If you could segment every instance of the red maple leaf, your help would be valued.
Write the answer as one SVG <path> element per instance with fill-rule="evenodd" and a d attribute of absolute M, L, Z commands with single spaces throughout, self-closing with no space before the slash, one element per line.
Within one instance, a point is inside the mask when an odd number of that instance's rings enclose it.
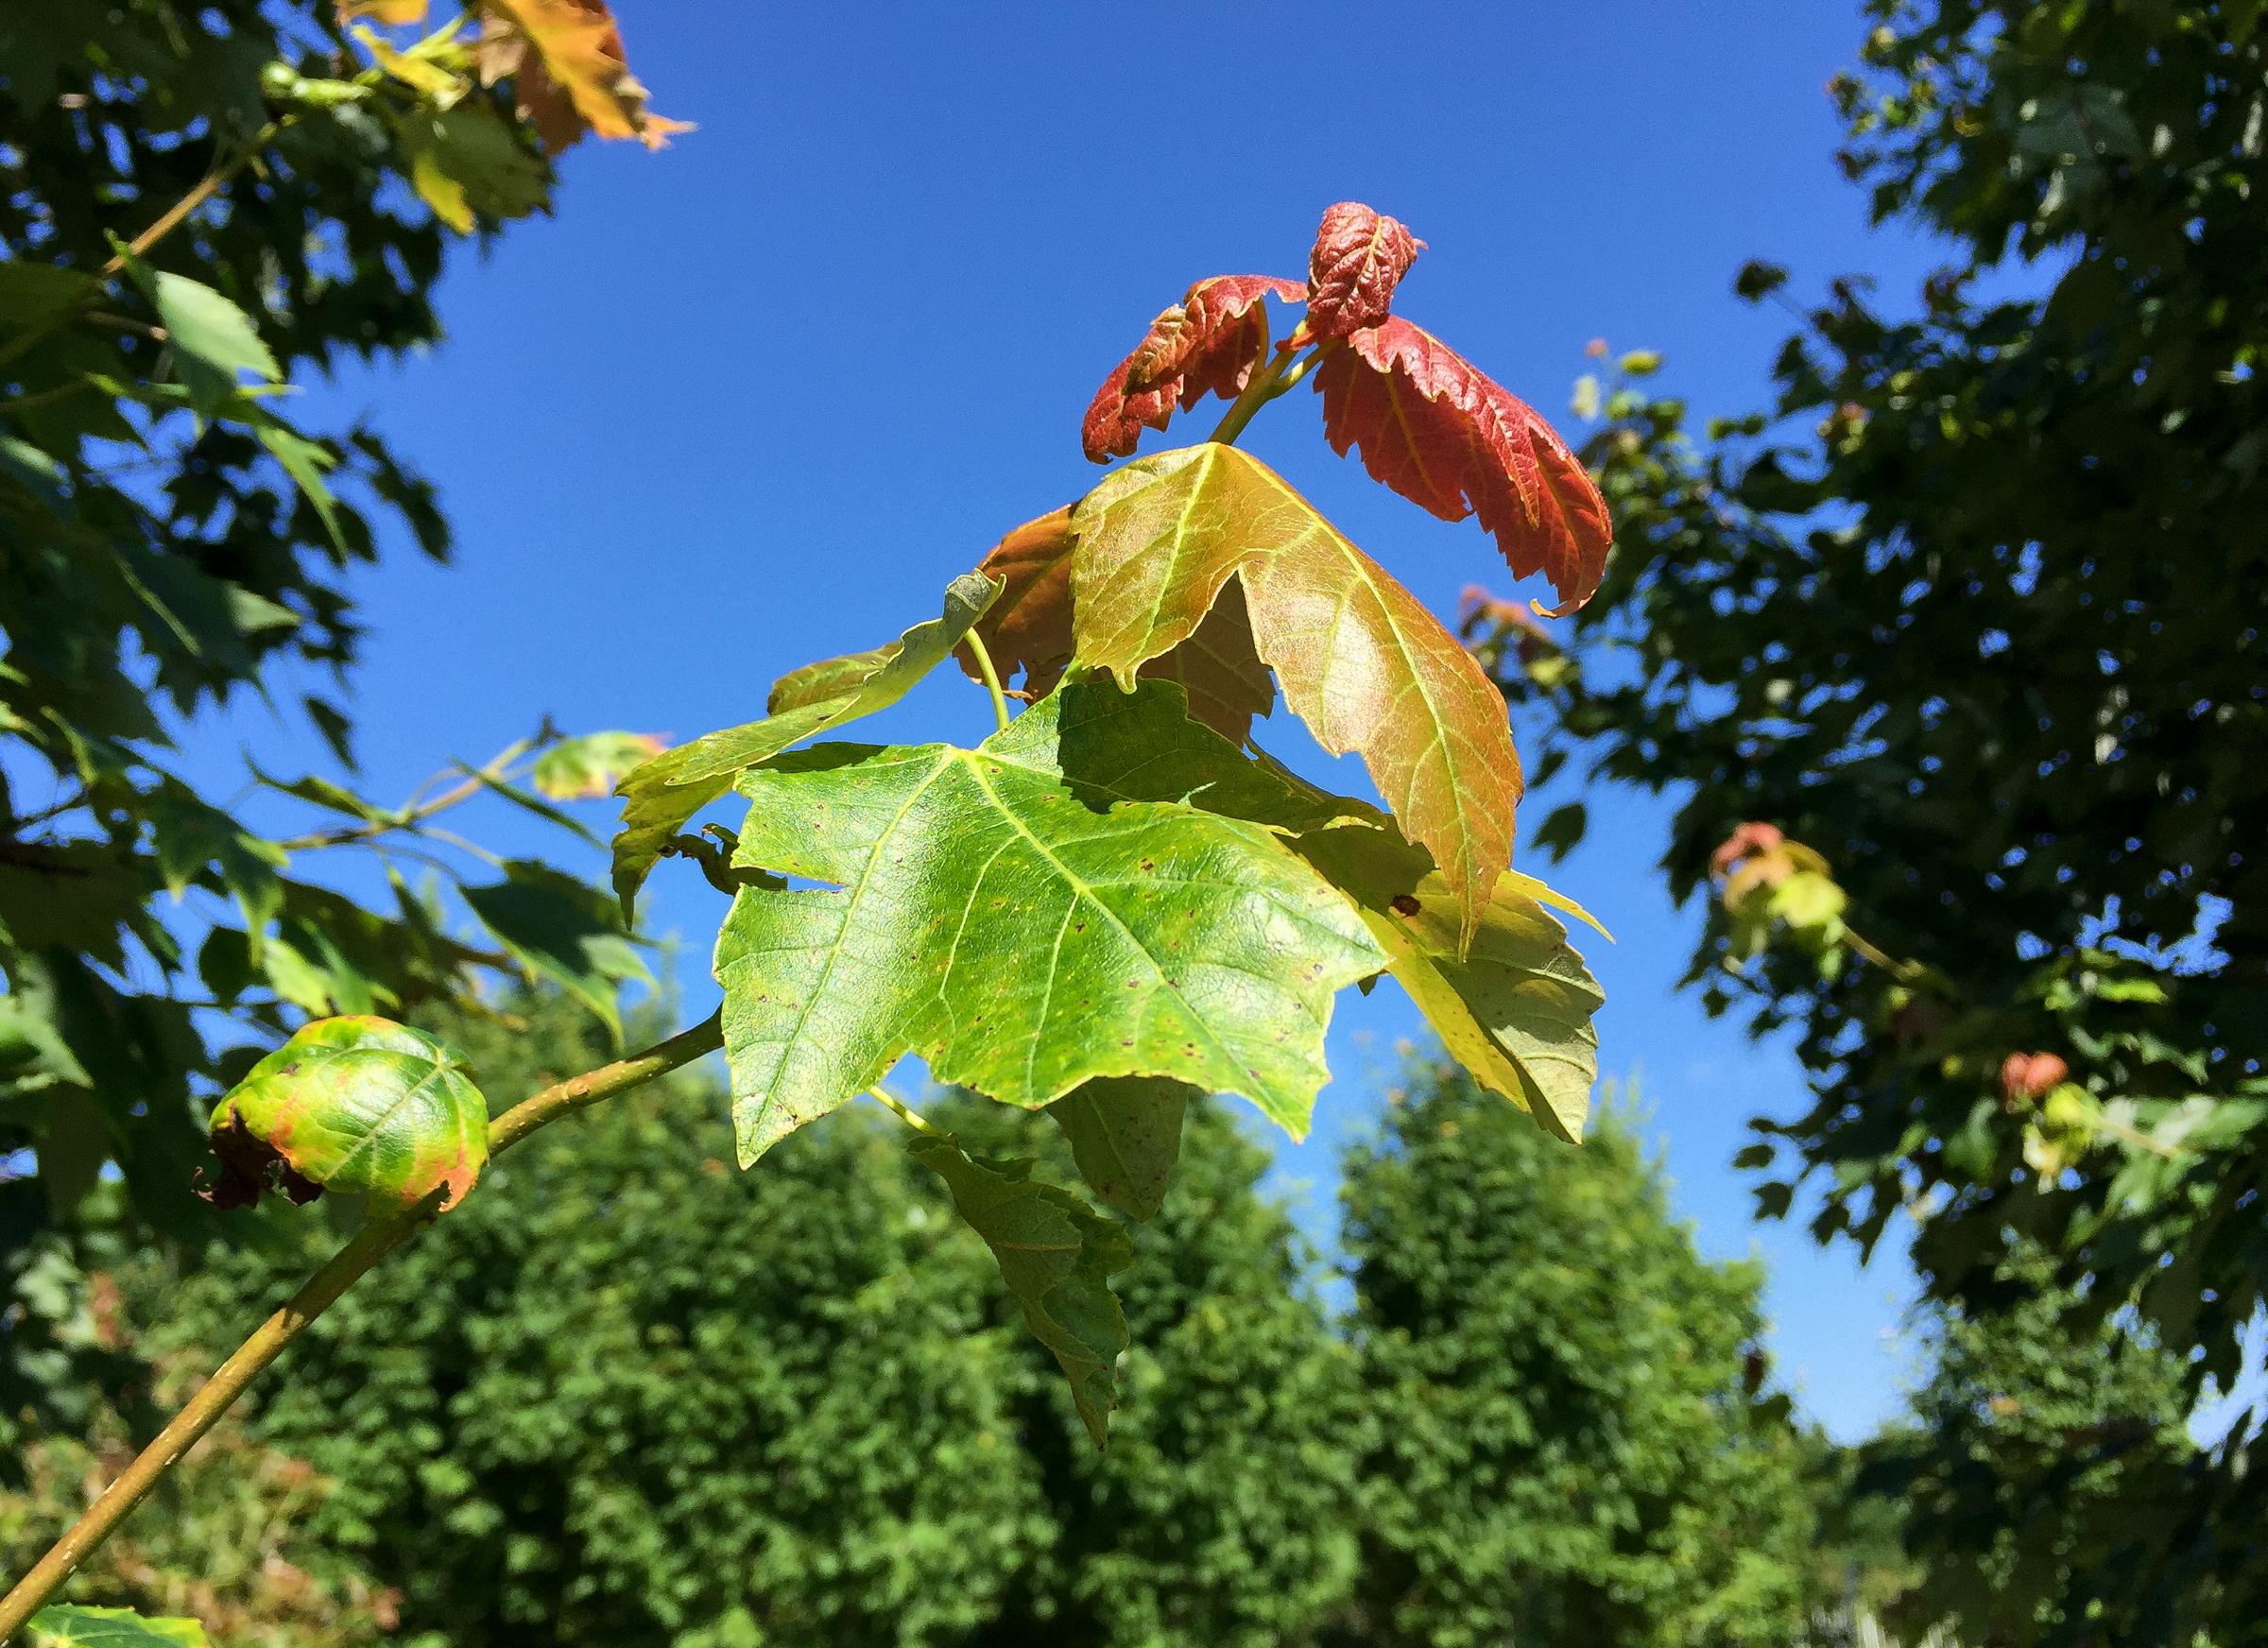
<path fill-rule="evenodd" d="M 1341 337 L 1386 319 L 1395 288 L 1424 245 L 1401 222 L 1357 202 L 1340 202 L 1325 211 L 1311 255 L 1305 330 L 1315 337 Z"/>
<path fill-rule="evenodd" d="M 1603 497 L 1583 465 L 1543 418 L 1433 335 L 1400 318 L 1391 317 L 1332 346 L 1314 376 L 1323 400 L 1326 437 L 1340 455 L 1356 446 L 1370 475 L 1446 521 L 1478 517 L 1520 576 L 1542 572 L 1551 581 L 1561 603 L 1546 615 L 1560 616 L 1585 604 L 1601 582 L 1612 528 Z"/>
<path fill-rule="evenodd" d="M 1181 301 L 1160 314 L 1138 347 L 1106 379 L 1091 403 L 1081 432 L 1086 455 L 1096 463 L 1133 454 L 1144 427 L 1163 430 L 1177 407 L 1211 393 L 1232 401 L 1247 384 L 1251 370 L 1267 350 L 1268 329 L 1261 299 L 1271 295 L 1287 301 L 1302 301 L 1306 289 L 1297 283 L 1268 276 L 1224 276 L 1203 279 L 1192 285 Z"/>

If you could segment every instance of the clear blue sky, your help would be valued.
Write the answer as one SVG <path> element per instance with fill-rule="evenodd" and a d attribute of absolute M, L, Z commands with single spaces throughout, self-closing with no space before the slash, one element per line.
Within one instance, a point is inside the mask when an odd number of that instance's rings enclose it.
<path fill-rule="evenodd" d="M 1771 0 L 1727 9 L 1678 4 L 870 8 L 619 0 L 633 60 L 662 112 L 700 124 L 664 154 L 588 144 L 565 159 L 558 218 L 514 225 L 488 258 L 467 252 L 440 294 L 451 339 L 432 356 L 316 388 L 298 409 L 317 428 L 363 413 L 441 485 L 461 545 L 446 572 L 402 553 L 358 584 L 372 635 L 358 679 L 367 788 L 403 793 L 448 755 L 479 759 L 551 712 L 569 729 L 624 727 L 684 736 L 760 715 L 768 681 L 790 665 L 892 638 L 1003 531 L 1091 485 L 1076 428 L 1094 384 L 1194 276 L 1230 271 L 1298 274 L 1321 208 L 1355 197 L 1400 216 L 1430 242 L 1396 305 L 1555 417 L 1590 336 L 1667 352 L 1666 382 L 1705 414 L 1756 407 L 1786 318 L 1734 301 L 1730 276 L 1751 255 L 1791 264 L 1798 293 L 1857 267 L 1905 289 L 1933 259 L 1906 234 L 1868 232 L 1862 199 L 1831 165 L 1836 128 L 1822 86 L 1864 32 L 1854 7 Z M 1600 1024 L 1606 1068 L 1640 1075 L 1681 1208 L 1710 1253 L 1766 1257 L 1778 1362 L 1808 1411 L 1848 1438 L 1893 1410 L 1912 1353 L 1893 1337 L 1912 1283 L 1895 1253 L 1863 1272 L 1847 1250 L 1820 1253 L 1796 1224 L 1753 1227 L 1746 1184 L 1727 1167 L 1749 1114 L 1792 1110 L 1804 1097 L 1793 1061 L 1674 993 L 1699 916 L 1669 907 L 1655 873 L 1667 815 L 1651 798 L 1592 795 L 1592 840 L 1552 877 L 1603 917 L 1621 943 L 1586 945 L 1609 995 Z M 1505 585 L 1503 564 L 1477 527 L 1436 523 L 1330 455 L 1304 392 L 1268 410 L 1247 441 L 1438 609 L 1469 579 Z M 1286 1179 L 1327 1195 L 1332 1147 L 1373 1115 L 1416 1019 L 1395 991 L 1342 1001 L 1316 1138 L 1283 1158 Z M 941 676 L 860 736 L 976 740 L 989 724 L 981 692 Z M 680 865 L 656 877 L 657 928 L 684 934 L 687 1012 L 707 1011 L 706 943 L 721 909 Z M 328 768 L 314 739 L 242 711 L 198 749 L 217 777 L 244 742 L 270 767 Z M 530 850 L 552 844 L 507 813 L 483 819 L 481 836 Z M 1264 741 L 1308 767 L 1298 723 L 1280 713 Z"/>

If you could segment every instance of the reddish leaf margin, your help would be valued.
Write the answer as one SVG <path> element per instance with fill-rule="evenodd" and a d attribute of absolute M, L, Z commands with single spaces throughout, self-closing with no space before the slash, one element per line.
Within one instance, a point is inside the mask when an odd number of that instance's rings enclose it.
<path fill-rule="evenodd" d="M 1144 428 L 1164 430 L 1177 407 L 1211 393 L 1233 401 L 1268 348 L 1268 330 L 1262 300 L 1269 295 L 1289 302 L 1304 301 L 1307 289 L 1302 283 L 1266 275 L 1211 276 L 1193 284 L 1180 301 L 1160 314 L 1135 350 L 1106 378 L 1090 405 L 1081 429 L 1085 455 L 1098 464 L 1133 454 Z"/>
<path fill-rule="evenodd" d="M 1396 316 L 1333 344 L 1314 375 L 1323 402 L 1326 437 L 1341 456 L 1358 447 L 1369 475 L 1446 521 L 1477 517 L 1519 576 L 1541 573 L 1550 579 L 1560 603 L 1545 614 L 1562 616 L 1588 602 L 1602 578 L 1613 530 L 1604 499 L 1582 463 L 1540 415 L 1429 333 Z"/>

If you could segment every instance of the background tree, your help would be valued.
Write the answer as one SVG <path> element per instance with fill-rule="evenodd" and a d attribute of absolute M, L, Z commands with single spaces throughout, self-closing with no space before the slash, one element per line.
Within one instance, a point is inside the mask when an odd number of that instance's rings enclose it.
<path fill-rule="evenodd" d="M 411 21 L 420 5 L 60 0 L 0 17 L 0 1443 L 16 1440 L 21 1415 L 105 1364 L 55 1290 L 26 1287 L 31 1269 L 102 1227 L 125 1240 L 209 1238 L 215 1227 L 190 1188 L 205 1149 L 198 1103 L 301 1018 L 472 999 L 475 974 L 535 972 L 570 985 L 608 1018 L 618 981 L 640 970 L 605 900 L 534 864 L 480 883 L 454 916 L 485 931 L 476 943 L 455 937 L 406 878 L 464 867 L 423 826 L 457 800 L 516 787 L 543 745 L 558 794 L 577 789 L 595 759 L 544 732 L 477 771 L 455 770 L 403 808 L 370 804 L 331 780 L 251 771 L 238 798 L 206 796 L 188 779 L 179 746 L 198 716 L 250 693 L 298 706 L 350 767 L 352 715 L 324 674 L 343 684 L 361 635 L 345 579 L 396 541 L 445 558 L 451 533 L 432 493 L 369 427 L 312 434 L 287 421 L 277 393 L 295 374 L 419 349 L 440 335 L 431 297 L 453 246 L 549 205 L 549 153 L 585 132 L 661 139 L 612 43 L 594 45 L 583 0 L 512 0 L 474 7 L 476 29 L 379 36 L 355 16 Z M 564 6 L 581 26 L 577 54 L 555 53 L 528 31 Z M 326 859 L 377 852 L 358 902 Z M 123 1175 L 124 1197 L 89 1199 L 107 1162 Z"/>
<path fill-rule="evenodd" d="M 2183 1595 L 2198 1579 L 2189 1568 L 2129 1573 L 2131 1564 L 2151 1561 L 2156 1525 L 2187 1519 L 2184 1499 L 2212 1485 L 2184 1428 L 2188 1409 L 2180 1363 L 2142 1338 L 2108 1323 L 2090 1343 L 2073 1346 L 2065 1327 L 2074 1304 L 2048 1282 L 2045 1259 L 2020 1254 L 2010 1268 L 2036 1288 L 2013 1308 L 1979 1313 L 1946 1308 L 1933 1327 L 1933 1373 L 1915 1398 L 1912 1419 L 1865 1448 L 1857 1490 L 1894 1516 L 1918 1572 L 1888 1610 L 1916 1635 L 1941 1624 L 1965 1642 L 2125 1643 L 2163 1638 L 2174 1619 L 2221 1612 L 2216 1603 Z M 2242 1529 L 2207 1525 L 2207 1536 L 2245 1538 Z"/>
<path fill-rule="evenodd" d="M 1335 1322 L 1310 1289 L 1311 1259 L 1282 1209 L 1259 1191 L 1267 1158 L 1224 1107 L 1193 1108 L 1174 1187 L 1117 1281 L 1133 1330 L 1109 1451 L 1094 1450 L 1057 1369 L 1004 1296 L 981 1243 L 937 1237 L 952 1211 L 931 1176 L 857 1112 L 783 1143 L 778 1174 L 737 1175 L 711 1081 L 696 1072 L 549 1132 L 494 1167 L 510 1193 L 475 1194 L 299 1345 L 300 1378 L 262 1389 L 181 1472 L 146 1523 L 75 1583 L 86 1599 L 211 1603 L 242 1639 L 286 1644 L 524 1641 L 1210 1645 L 1495 1641 L 1507 1628 L 1570 1641 L 1602 1622 L 1639 1642 L 1788 1641 L 1815 1589 L 1806 1443 L 1753 1381 L 1754 1272 L 1700 1262 L 1619 1121 L 1580 1154 L 1556 1145 L 1503 1101 L 1427 1075 L 1353 1180 L 1355 1316 Z M 146 1255 L 110 1316 L 168 1367 L 198 1370 L 325 1237 L 318 1210 L 271 1209 L 245 1250 L 214 1249 L 185 1281 Z M 453 1021 L 486 1073 L 517 1089 L 592 1052 L 590 1026 L 557 1002 L 527 1012 L 529 1033 Z M 43 1493 L 0 1501 L 1 1560 L 31 1554 L 76 1489 L 84 1447 L 57 1441 L 32 1456 Z M 972 1098 L 930 1107 L 974 1144 L 1054 1155 L 1057 1129 Z M 249 1485 L 299 1481 L 290 1519 L 250 1516 Z"/>
<path fill-rule="evenodd" d="M 1449 1647 L 1481 1643 L 1784 1644 L 1798 1636 L 1811 1606 L 1813 1517 L 1786 1396 L 1765 1394 L 1757 1267 L 1704 1262 L 1669 1209 L 1659 1171 L 1642 1158 L 1627 1116 L 1609 1112 L 1577 1156 L 1565 1152 L 1460 1074 L 1432 1070 L 1389 1112 L 1383 1141 L 1350 1155 L 1344 1193 L 1368 1425 L 1355 1522 L 1365 1545 L 1356 1642 Z"/>
<path fill-rule="evenodd" d="M 2236 1380 L 2268 1286 L 2258 1204 L 2268 1176 L 2268 888 L 2257 821 L 2267 814 L 2260 514 L 2268 483 L 2258 353 L 2268 300 L 2268 238 L 2260 216 L 2263 43 L 2259 4 L 1878 4 L 1862 70 L 1831 87 L 1850 130 L 1840 163 L 1885 217 L 1948 239 L 1958 255 L 1910 304 L 1878 302 L 1864 280 L 1838 280 L 1779 355 L 1777 409 L 1688 440 L 1681 403 L 1643 393 L 1651 357 L 1628 357 L 1590 452 L 1619 521 L 1618 552 L 1600 596 L 1564 638 L 1496 607 L 1477 614 L 1510 692 L 1565 732 L 1543 770 L 1586 747 L 1602 776 L 1680 792 L 1666 869 L 1680 897 L 1722 878 L 1725 897 L 1691 972 L 1714 1007 L 1740 1004 L 1759 1032 L 1790 1025 L 1818 1098 L 1806 1115 L 1764 1122 L 1748 1163 L 1784 1170 L 1759 1192 L 1766 1212 L 1784 1212 L 1807 1175 L 1824 1198 L 1813 1230 L 1872 1245 L 1902 1209 L 1917 1221 L 1914 1255 L 1929 1292 L 1981 1322 L 2040 1279 L 2006 1261 L 2037 1245 L 2070 1313 L 2073 1354 L 2095 1354 L 2094 1326 L 2129 1306 L 2184 1369 L 2190 1398 Z M 2252 1425 L 2239 1425 L 2179 1515 L 2136 1514 L 2149 1549 L 2102 1577 L 2221 1605 L 2232 1640 L 2263 1614 L 2268 1504 Z M 1563 848 L 1582 832 L 1579 804 L 1544 822 L 1543 838 Z M 1783 273 L 1753 264 L 1738 284 L 1751 298 L 1778 292 Z M 2184 1643 L 2195 1616 L 2148 1622 Z"/>

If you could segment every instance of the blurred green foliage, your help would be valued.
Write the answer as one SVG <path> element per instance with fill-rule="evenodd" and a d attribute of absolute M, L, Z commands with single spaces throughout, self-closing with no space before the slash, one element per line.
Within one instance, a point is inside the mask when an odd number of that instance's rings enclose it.
<path fill-rule="evenodd" d="M 262 1536 L 331 1611 L 304 1619 L 249 1584 L 213 1578 L 249 1641 L 822 1643 L 1336 1644 L 1552 1639 L 1707 1644 L 1788 1641 L 1807 1611 L 1816 1564 L 1808 1444 L 1762 1382 L 1754 1269 L 1700 1262 L 1619 1119 L 1580 1153 L 1555 1143 L 1503 1101 L 1432 1071 L 1349 1168 L 1355 1311 L 1334 1318 L 1297 1229 L 1261 1185 L 1268 1159 L 1224 1107 L 1194 1106 L 1176 1182 L 1154 1220 L 1127 1227 L 1138 1262 L 1117 1280 L 1133 1333 L 1108 1451 L 1092 1448 L 1058 1371 L 894 1120 L 862 1107 L 784 1141 L 759 1174 L 738 1174 L 714 1082 L 696 1070 L 546 1131 L 492 1166 L 475 1196 L 349 1295 L 166 1486 L 131 1543 L 73 1582 L 77 1599 L 178 1608 L 194 1580 L 244 1571 L 247 1480 L 304 1469 L 317 1484 Z M 330 1242 L 319 1208 L 257 1212 L 261 1240 L 180 1275 L 146 1260 L 128 1267 L 110 1319 L 167 1369 L 201 1368 Z M 451 1022 L 499 1102 L 593 1056 L 586 1021 L 551 1004 L 522 1032 Z M 33 1453 L 44 1501 L 0 1500 L 0 1566 L 20 1563 L 49 1535 L 84 1449 L 60 1442 Z M 948 1099 L 931 1110 L 977 1149 L 1032 1154 L 1068 1173 L 1057 1128 L 987 1101 Z M 381 1638 L 375 1608 L 398 1610 L 399 1636 Z"/>

